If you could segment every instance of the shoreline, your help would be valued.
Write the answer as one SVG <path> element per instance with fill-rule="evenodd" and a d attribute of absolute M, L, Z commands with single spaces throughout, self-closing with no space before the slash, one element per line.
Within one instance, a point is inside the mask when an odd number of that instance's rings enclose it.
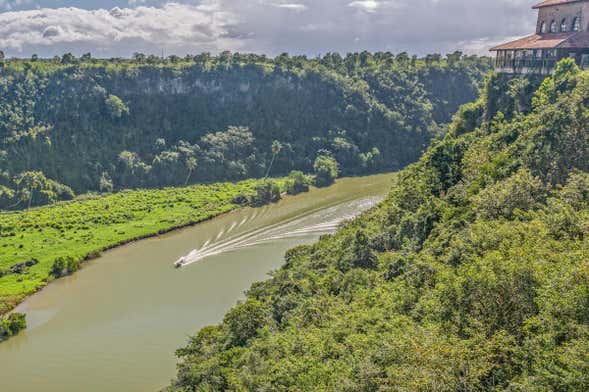
<path fill-rule="evenodd" d="M 89 262 L 99 260 L 103 255 L 103 253 L 146 240 L 151 239 L 195 226 L 246 208 L 260 208 L 264 206 L 257 207 L 245 206 L 240 206 L 221 213 L 201 220 L 187 223 L 161 230 L 155 233 L 143 235 L 119 242 L 115 244 L 107 246 L 99 250 L 91 252 L 81 261 L 79 269 L 71 274 L 49 280 L 46 284 L 30 294 L 26 295 L 10 310 L 0 315 L 0 317 L 4 317 L 12 313 L 28 299 L 40 293 L 51 284 L 67 277 L 74 275 L 82 269 Z M 1 339 L 0 344 L 3 342 Z"/>
<path fill-rule="evenodd" d="M 46 284 L 40 287 L 32 293 L 23 296 L 11 309 L 4 313 L 0 313 L 0 317 L 4 317 L 12 313 L 23 303 L 29 298 L 43 291 L 48 285 L 61 279 L 75 274 L 85 266 L 88 262 L 100 259 L 103 253 L 148 239 L 153 238 L 198 225 L 212 220 L 245 208 L 258 208 L 260 207 L 242 206 L 237 207 L 216 215 L 213 215 L 204 219 L 183 224 L 160 230 L 157 232 L 143 235 L 119 242 L 118 243 L 106 246 L 98 250 L 93 251 L 88 254 L 81 260 L 79 269 L 72 273 L 58 278 L 54 278 L 47 281 Z"/>
<path fill-rule="evenodd" d="M 61 279 L 75 274 L 84 267 L 84 265 L 91 261 L 96 260 L 101 258 L 103 253 L 112 250 L 145 240 L 158 237 L 195 226 L 246 208 L 258 209 L 271 204 L 277 203 L 286 198 L 293 197 L 299 195 L 289 195 L 286 191 L 282 191 L 280 200 L 259 205 L 241 205 L 230 202 L 229 206 L 233 205 L 234 207 L 220 213 L 211 215 L 205 218 L 198 220 L 190 221 L 175 225 L 150 233 L 140 235 L 111 244 L 89 252 L 84 257 L 80 259 L 80 265 L 79 269 L 69 274 L 56 278 L 52 278 L 49 274 L 49 279 L 35 290 L 27 294 L 22 295 L 22 299 L 15 295 L 14 298 L 18 298 L 14 303 L 10 303 L 9 309 L 0 314 L 0 318 L 5 317 L 12 313 L 29 298 L 43 291 L 50 284 Z M 72 200 L 60 204 L 73 204 L 80 201 Z M 338 180 L 343 180 L 349 177 L 342 177 L 326 188 L 334 186 Z M 317 187 L 310 186 L 309 190 Z M 275 178 L 272 180 L 281 180 Z M 42 206 L 35 209 L 43 208 Z"/>
<path fill-rule="evenodd" d="M 0 298 L 9 299 L 4 303 L 6 306 L 4 312 L 0 312 L 0 319 L 14 313 L 17 308 L 30 297 L 43 291 L 48 285 L 65 277 L 73 275 L 83 268 L 86 263 L 100 258 L 104 252 L 115 249 L 147 239 L 153 238 L 198 225 L 244 208 L 258 208 L 271 203 L 267 203 L 259 206 L 245 205 L 240 205 L 232 202 L 228 202 L 224 211 L 207 216 L 201 219 L 187 221 L 159 229 L 159 230 L 138 235 L 109 244 L 87 252 L 84 256 L 78 258 L 79 262 L 79 268 L 71 273 L 56 278 L 49 274 L 42 283 L 37 286 L 36 289 L 25 294 L 0 296 Z M 52 208 L 60 205 L 69 206 L 86 200 L 74 200 L 46 206 Z M 197 184 L 189 187 L 181 187 L 177 189 L 186 189 L 201 186 L 208 186 L 212 184 Z M 37 211 L 45 207 L 38 207 L 30 210 Z M 273 178 L 274 181 L 280 181 L 282 178 Z M 244 180 L 244 182 L 249 181 L 261 181 L 258 179 L 252 180 Z M 229 184 L 236 185 L 242 182 L 231 183 Z M 118 195 L 118 194 L 107 195 L 107 196 Z M 15 213 L 11 211 L 7 214 Z"/>
<path fill-rule="evenodd" d="M 294 195 L 290 195 L 285 192 L 281 192 L 281 199 L 275 202 L 271 202 L 261 205 L 239 205 L 231 203 L 236 206 L 220 213 L 212 215 L 202 219 L 186 222 L 166 228 L 150 233 L 137 236 L 114 243 L 89 252 L 80 261 L 80 268 L 72 273 L 58 278 L 48 279 L 45 284 L 39 287 L 33 292 L 24 295 L 16 301 L 10 309 L 3 313 L 0 313 L 0 317 L 5 317 L 13 312 L 29 298 L 40 293 L 50 284 L 68 276 L 74 275 L 90 261 L 101 259 L 103 253 L 148 239 L 153 238 L 183 230 L 212 220 L 246 208 L 258 209 L 270 204 L 278 203 L 285 198 L 295 197 L 300 194 Z M 368 177 L 382 175 L 387 173 L 377 173 L 364 176 L 351 176 L 339 178 L 332 184 L 325 188 L 333 187 L 339 182 L 343 180 L 364 177 Z M 309 191 L 300 193 L 304 194 L 314 189 L 321 189 L 311 185 Z"/>

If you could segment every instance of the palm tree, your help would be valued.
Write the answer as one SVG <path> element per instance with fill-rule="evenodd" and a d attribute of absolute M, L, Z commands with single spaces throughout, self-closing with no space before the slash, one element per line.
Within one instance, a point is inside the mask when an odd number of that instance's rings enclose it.
<path fill-rule="evenodd" d="M 282 149 L 282 145 L 279 141 L 275 140 L 272 144 L 271 151 L 272 149 L 272 155 L 273 153 L 272 159 L 265 176 L 264 179 L 267 179 L 270 173 L 272 167 L 274 163 L 275 159 Z"/>
<path fill-rule="evenodd" d="M 189 157 L 186 161 L 186 166 L 188 169 L 189 170 L 188 175 L 185 182 L 185 186 L 187 186 L 191 176 L 194 171 L 196 170 L 197 166 L 197 162 L 195 158 L 193 157 Z"/>

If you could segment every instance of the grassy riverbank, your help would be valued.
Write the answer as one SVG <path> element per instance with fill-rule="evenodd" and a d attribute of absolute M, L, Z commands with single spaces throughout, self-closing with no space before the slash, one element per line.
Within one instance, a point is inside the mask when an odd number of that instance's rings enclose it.
<path fill-rule="evenodd" d="M 160 190 L 147 190 L 129 191 L 103 196 L 89 196 L 84 199 L 26 211 L 0 214 L 0 314 L 6 313 L 26 297 L 42 288 L 53 278 L 52 271 L 56 259 L 70 260 L 74 263 L 98 256 L 101 251 L 138 239 L 152 236 L 209 219 L 239 207 L 235 200 L 239 195 L 254 195 L 262 180 L 249 180 L 243 182 L 193 186 L 182 188 L 168 188 Z M 282 191 L 285 186 L 285 180 L 277 180 Z"/>

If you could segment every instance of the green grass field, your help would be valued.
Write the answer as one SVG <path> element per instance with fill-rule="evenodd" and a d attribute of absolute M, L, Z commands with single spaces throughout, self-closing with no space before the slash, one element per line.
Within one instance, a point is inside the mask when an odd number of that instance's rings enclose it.
<path fill-rule="evenodd" d="M 155 190 L 126 191 L 111 195 L 91 196 L 79 200 L 26 211 L 0 214 L 0 272 L 0 314 L 6 313 L 23 299 L 46 285 L 52 279 L 51 270 L 56 257 L 72 257 L 79 261 L 98 254 L 103 250 L 137 239 L 168 231 L 172 229 L 206 220 L 239 207 L 233 200 L 237 195 L 254 193 L 261 180 L 249 180 L 238 183 L 227 183 Z M 38 264 L 14 272 L 15 265 L 38 259 Z M 285 182 L 278 180 L 282 188 Z"/>

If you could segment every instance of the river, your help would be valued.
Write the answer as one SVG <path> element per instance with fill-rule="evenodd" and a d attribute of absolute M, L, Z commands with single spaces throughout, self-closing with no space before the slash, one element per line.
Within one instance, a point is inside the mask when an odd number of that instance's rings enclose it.
<path fill-rule="evenodd" d="M 227 311 L 239 300 L 244 298 L 244 291 L 254 282 L 268 279 L 268 272 L 281 266 L 285 251 L 297 245 L 313 243 L 322 234 L 332 233 L 343 219 L 349 219 L 381 200 L 389 189 L 392 174 L 342 179 L 332 187 L 312 190 L 308 193 L 286 198 L 279 203 L 255 209 L 249 208 L 238 210 L 193 227 L 134 243 L 106 252 L 102 257 L 87 264 L 75 275 L 57 281 L 27 300 L 16 310 L 27 314 L 29 328 L 18 336 L 0 344 L 0 388 L 1 392 L 155 391 L 167 385 L 175 373 L 174 351 L 185 344 L 190 336 L 202 327 L 220 322 Z M 189 264 L 180 269 L 173 268 L 174 262 L 184 256 Z"/>

